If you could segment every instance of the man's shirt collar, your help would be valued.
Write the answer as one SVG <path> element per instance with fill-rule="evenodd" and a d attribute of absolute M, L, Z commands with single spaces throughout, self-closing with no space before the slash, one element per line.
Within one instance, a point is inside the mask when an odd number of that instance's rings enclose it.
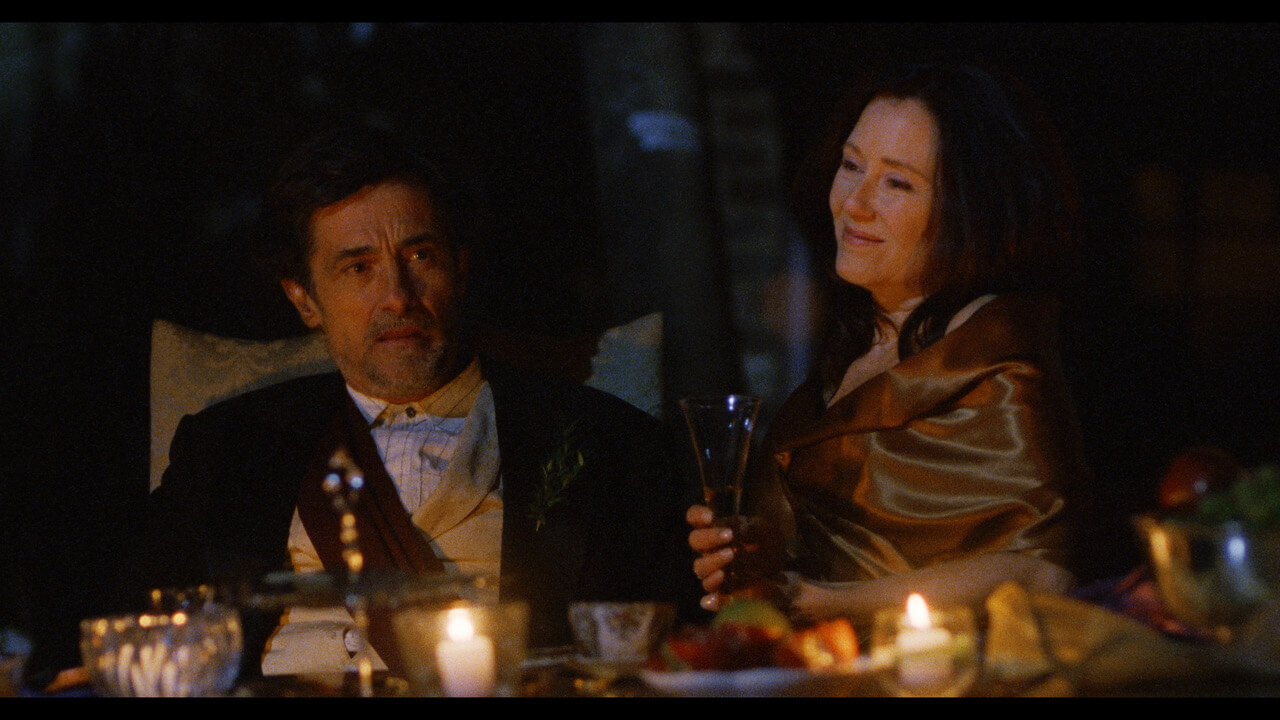
<path fill-rule="evenodd" d="M 478 360 L 473 359 L 471 363 L 451 381 L 428 396 L 415 402 L 399 404 L 366 395 L 357 391 L 348 384 L 347 389 L 361 413 L 372 427 L 400 422 L 412 422 L 426 417 L 437 418 L 466 418 L 484 381 Z"/>

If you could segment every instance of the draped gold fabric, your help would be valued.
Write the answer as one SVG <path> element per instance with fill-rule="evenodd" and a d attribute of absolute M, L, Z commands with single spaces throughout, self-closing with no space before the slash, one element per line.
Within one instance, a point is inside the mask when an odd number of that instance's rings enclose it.
<path fill-rule="evenodd" d="M 789 398 L 773 421 L 759 496 L 789 527 L 799 571 L 815 580 L 842 581 L 876 578 L 992 551 L 1032 552 L 1062 563 L 1060 527 L 1067 489 L 1085 475 L 1075 411 L 1061 373 L 1057 349 L 1056 307 L 1048 301 L 1003 295 L 984 305 L 969 319 L 934 344 L 871 379 L 827 408 L 817 381 L 806 383 Z"/>

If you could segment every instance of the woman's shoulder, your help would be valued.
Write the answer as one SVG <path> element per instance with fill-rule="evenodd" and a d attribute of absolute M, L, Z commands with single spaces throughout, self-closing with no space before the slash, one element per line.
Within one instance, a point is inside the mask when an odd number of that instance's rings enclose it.
<path fill-rule="evenodd" d="M 1060 304 L 1055 297 L 1043 294 L 1021 293 L 999 293 L 997 294 L 986 294 L 976 298 L 958 311 L 950 322 L 949 327 L 957 327 L 975 318 L 990 320 L 998 319 L 1008 322 L 1021 322 L 1032 321 L 1039 323 L 1056 317 Z"/>
<path fill-rule="evenodd" d="M 1059 304 L 1056 299 L 1046 296 L 1023 294 L 983 295 L 961 310 L 949 324 L 948 336 L 958 335 L 959 339 L 969 342 L 982 338 L 992 341 L 1008 342 L 1018 345 L 1032 345 L 1055 344 L 1058 327 Z"/>
<path fill-rule="evenodd" d="M 967 317 L 934 343 L 902 361 L 893 370 L 903 377 L 925 377 L 974 378 L 988 375 L 1002 368 L 1034 366 L 1043 370 L 1059 363 L 1058 312 L 1057 303 L 1049 298 L 1027 295 L 1001 294 L 987 298 L 979 305 L 971 307 Z"/>
<path fill-rule="evenodd" d="M 962 325 L 974 314 L 981 308 L 991 301 L 999 297 L 994 294 L 987 294 L 974 299 L 954 314 L 948 323 L 946 332 L 950 332 Z"/>

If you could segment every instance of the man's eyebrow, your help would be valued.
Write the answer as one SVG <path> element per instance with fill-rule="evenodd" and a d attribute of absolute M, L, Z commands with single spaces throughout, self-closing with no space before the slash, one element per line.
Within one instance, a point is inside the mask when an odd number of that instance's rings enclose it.
<path fill-rule="evenodd" d="M 370 245 L 361 245 L 342 249 L 337 252 L 334 257 L 335 262 L 345 259 L 370 255 L 375 252 L 374 246 Z"/>
<path fill-rule="evenodd" d="M 434 244 L 443 246 L 447 246 L 448 242 L 447 238 L 443 233 L 433 230 L 429 230 L 419 234 L 408 237 L 400 241 L 396 246 L 400 248 L 425 244 Z"/>
<path fill-rule="evenodd" d="M 398 249 L 428 244 L 447 246 L 447 238 L 441 233 L 433 231 L 429 231 L 404 238 L 395 244 Z M 377 252 L 376 246 L 370 244 L 342 248 L 334 256 L 336 261 L 350 258 L 370 255 Z"/>

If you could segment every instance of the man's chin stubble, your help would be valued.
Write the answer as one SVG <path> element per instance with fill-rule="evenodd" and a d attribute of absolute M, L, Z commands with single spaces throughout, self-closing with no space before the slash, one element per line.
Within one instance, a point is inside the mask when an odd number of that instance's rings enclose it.
<path fill-rule="evenodd" d="M 419 399 L 433 393 L 453 379 L 461 368 L 457 368 L 456 353 L 448 353 L 445 347 L 441 346 L 416 354 L 417 358 L 405 367 L 396 368 L 402 372 L 387 373 L 375 366 L 369 367 L 366 373 L 372 383 L 398 397 L 412 397 Z"/>

